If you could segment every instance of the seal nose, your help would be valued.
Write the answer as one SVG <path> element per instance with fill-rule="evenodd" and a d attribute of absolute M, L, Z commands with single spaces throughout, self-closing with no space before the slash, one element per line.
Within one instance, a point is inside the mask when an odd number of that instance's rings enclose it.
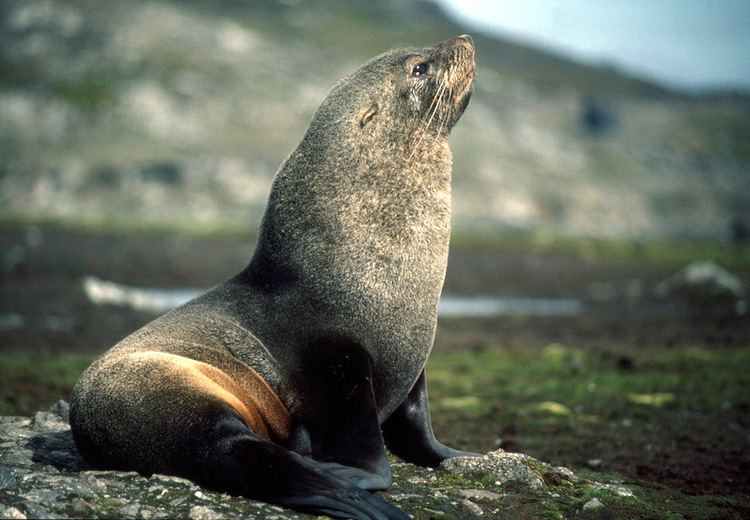
<path fill-rule="evenodd" d="M 473 46 L 474 44 L 473 38 L 468 34 L 464 34 L 459 36 L 455 39 L 461 39 Z"/>
<path fill-rule="evenodd" d="M 465 52 L 467 52 L 473 56 L 475 51 L 474 41 L 471 36 L 467 34 L 464 34 L 457 37 L 452 40 L 454 42 L 455 48 L 460 48 L 462 47 Z"/>

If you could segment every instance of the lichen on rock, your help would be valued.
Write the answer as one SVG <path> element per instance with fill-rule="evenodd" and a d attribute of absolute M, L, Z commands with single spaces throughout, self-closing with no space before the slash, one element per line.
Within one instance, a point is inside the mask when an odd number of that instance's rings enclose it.
<path fill-rule="evenodd" d="M 521 484 L 535 490 L 543 490 L 545 486 L 541 471 L 545 470 L 547 466 L 527 455 L 519 453 L 512 453 L 499 449 L 490 452 L 481 457 L 457 457 L 443 461 L 439 467 L 442 470 L 449 472 L 494 479 L 494 484 L 498 486 L 510 483 Z M 533 466 L 536 466 L 540 471 L 535 470 Z"/>

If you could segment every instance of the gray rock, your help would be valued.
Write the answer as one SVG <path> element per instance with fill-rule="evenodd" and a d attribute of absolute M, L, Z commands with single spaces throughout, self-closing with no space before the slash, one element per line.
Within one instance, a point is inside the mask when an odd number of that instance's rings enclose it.
<path fill-rule="evenodd" d="M 0 505 L 0 518 L 7 519 L 25 519 L 28 517 L 23 514 L 20 510 L 14 507 L 7 507 Z"/>
<path fill-rule="evenodd" d="M 221 515 L 207 506 L 198 505 L 191 507 L 188 517 L 192 520 L 217 520 L 223 517 Z"/>
<path fill-rule="evenodd" d="M 459 457 L 447 459 L 440 464 L 439 469 L 453 473 L 466 474 L 491 474 L 495 479 L 495 484 L 500 485 L 510 482 L 521 483 L 533 489 L 540 490 L 545 487 L 542 476 L 532 468 L 532 464 L 538 467 L 546 467 L 546 465 L 524 454 L 506 452 L 500 448 L 480 457 Z"/>
<path fill-rule="evenodd" d="M 606 490 L 611 492 L 621 497 L 633 497 L 634 493 L 628 488 L 620 485 L 604 483 L 597 482 L 593 482 L 591 485 L 592 488 L 596 490 Z"/>
<path fill-rule="evenodd" d="M 138 518 L 141 508 L 140 504 L 130 504 L 123 507 L 118 510 L 118 515 L 122 518 Z"/>
<path fill-rule="evenodd" d="M 458 490 L 459 496 L 472 500 L 497 501 L 503 498 L 503 495 L 485 490 L 471 489 Z"/>
<path fill-rule="evenodd" d="M 483 516 L 484 512 L 480 506 L 471 501 L 467 499 L 461 500 L 461 505 L 469 511 L 472 515 L 477 516 Z"/>
<path fill-rule="evenodd" d="M 604 504 L 597 498 L 592 498 L 592 499 L 585 503 L 582 508 L 585 511 L 603 508 Z"/>
<path fill-rule="evenodd" d="M 18 481 L 18 475 L 14 469 L 6 466 L 0 466 L 0 489 L 6 489 L 13 488 L 17 485 Z"/>
<path fill-rule="evenodd" d="M 552 474 L 560 477 L 561 479 L 566 480 L 573 482 L 577 481 L 577 478 L 573 471 L 566 467 L 562 466 L 557 466 L 552 468 L 551 472 Z"/>

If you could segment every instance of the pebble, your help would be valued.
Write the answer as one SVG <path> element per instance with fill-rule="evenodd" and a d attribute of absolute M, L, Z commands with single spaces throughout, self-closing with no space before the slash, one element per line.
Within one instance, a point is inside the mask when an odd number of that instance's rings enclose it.
<path fill-rule="evenodd" d="M 461 502 L 461 505 L 470 511 L 473 515 L 478 516 L 483 516 L 484 512 L 480 506 L 471 501 L 467 499 L 463 499 Z"/>
<path fill-rule="evenodd" d="M 459 490 L 458 495 L 467 499 L 477 500 L 496 501 L 502 499 L 503 495 L 489 491 L 484 490 L 472 489 L 467 489 L 463 490 Z"/>
<path fill-rule="evenodd" d="M 14 507 L 7 507 L 0 505 L 0 518 L 7 519 L 25 519 L 28 517 L 18 509 Z"/>
<path fill-rule="evenodd" d="M 597 509 L 605 507 L 604 506 L 604 504 L 597 498 L 592 498 L 592 499 L 585 503 L 582 508 L 584 511 Z"/>
<path fill-rule="evenodd" d="M 222 515 L 207 506 L 199 505 L 191 507 L 188 517 L 192 520 L 217 520 L 223 517 Z"/>

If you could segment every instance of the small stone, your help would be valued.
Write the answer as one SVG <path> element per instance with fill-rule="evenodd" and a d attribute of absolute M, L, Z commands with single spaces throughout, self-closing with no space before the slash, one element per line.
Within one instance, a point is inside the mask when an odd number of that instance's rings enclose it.
<path fill-rule="evenodd" d="M 633 492 L 629 489 L 621 486 L 618 486 L 616 490 L 616 494 L 619 496 L 624 497 L 632 497 L 634 496 Z"/>
<path fill-rule="evenodd" d="M 66 424 L 69 420 L 69 403 L 63 400 L 59 400 L 59 401 L 50 407 L 49 412 L 58 415 Z"/>
<path fill-rule="evenodd" d="M 621 497 L 634 497 L 634 493 L 630 489 L 626 487 L 614 484 L 610 484 L 597 482 L 593 482 L 591 485 L 592 488 L 598 490 L 605 490 L 616 494 Z"/>
<path fill-rule="evenodd" d="M 3 464 L 8 466 L 29 467 L 34 465 L 32 458 L 34 453 L 30 450 L 22 449 L 8 453 L 3 454 Z"/>
<path fill-rule="evenodd" d="M 192 520 L 218 520 L 223 516 L 218 513 L 207 506 L 198 505 L 191 507 L 188 517 Z"/>
<path fill-rule="evenodd" d="M 484 512 L 481 507 L 467 499 L 461 500 L 461 505 L 470 511 L 473 515 L 478 516 L 483 516 Z"/>
<path fill-rule="evenodd" d="M 419 494 L 395 494 L 389 493 L 389 498 L 393 501 L 398 503 L 404 500 L 415 499 L 419 499 L 419 500 L 423 499 L 423 495 Z"/>
<path fill-rule="evenodd" d="M 47 489 L 35 489 L 21 495 L 24 500 L 36 504 L 40 504 L 46 506 L 54 506 L 58 501 L 59 494 L 53 490 Z"/>
<path fill-rule="evenodd" d="M 184 478 L 174 476 L 158 474 L 155 474 L 151 476 L 150 480 L 160 483 L 170 485 L 176 484 L 191 487 L 195 487 L 195 484 L 189 480 Z"/>
<path fill-rule="evenodd" d="M 577 478 L 574 472 L 568 468 L 563 466 L 557 466 L 552 468 L 552 473 L 556 475 L 565 480 L 573 482 L 577 481 Z"/>
<path fill-rule="evenodd" d="M 140 509 L 140 504 L 129 504 L 119 509 L 118 513 L 121 517 L 130 518 L 135 518 L 139 517 Z"/>
<path fill-rule="evenodd" d="M 25 519 L 28 517 L 18 509 L 14 507 L 10 506 L 7 507 L 0 505 L 0 518 L 7 519 Z"/>
<path fill-rule="evenodd" d="M 72 512 L 74 517 L 84 518 L 92 516 L 92 506 L 82 498 L 77 497 L 72 499 L 70 504 Z"/>
<path fill-rule="evenodd" d="M 604 507 L 604 504 L 597 498 L 592 498 L 592 499 L 585 503 L 582 508 L 584 511 L 591 510 L 599 509 Z"/>
<path fill-rule="evenodd" d="M 44 518 L 48 519 L 57 518 L 61 518 L 61 516 L 54 514 L 49 510 L 33 502 L 25 502 L 26 513 L 28 517 L 35 518 Z"/>
<path fill-rule="evenodd" d="M 586 461 L 587 466 L 593 469 L 601 467 L 602 463 L 602 460 L 598 458 L 593 458 Z"/>
<path fill-rule="evenodd" d="M 7 489 L 16 487 L 19 479 L 17 473 L 13 469 L 6 466 L 0 466 L 0 489 Z"/>
<path fill-rule="evenodd" d="M 459 490 L 458 495 L 467 499 L 475 500 L 496 501 L 502 499 L 503 495 L 496 493 L 484 490 L 472 489 L 467 489 L 463 490 Z"/>

